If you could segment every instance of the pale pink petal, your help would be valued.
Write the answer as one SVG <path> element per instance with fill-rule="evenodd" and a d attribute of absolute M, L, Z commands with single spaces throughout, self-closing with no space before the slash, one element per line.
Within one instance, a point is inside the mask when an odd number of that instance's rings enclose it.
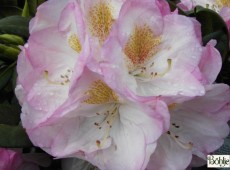
<path fill-rule="evenodd" d="M 221 70 L 222 62 L 221 56 L 218 50 L 214 47 L 217 44 L 213 41 L 210 41 L 206 46 L 203 51 L 202 57 L 200 62 L 199 65 L 200 70 L 203 75 L 202 74 L 203 80 L 201 81 L 205 84 L 209 84 L 213 83 L 216 79 L 218 74 L 219 74 L 220 70 Z"/>
<path fill-rule="evenodd" d="M 162 135 L 162 136 L 158 141 L 156 150 L 154 152 L 151 157 L 148 165 L 146 169 L 147 170 L 180 170 L 185 169 L 189 164 L 192 158 L 192 154 L 191 150 L 187 150 L 181 147 L 169 136 L 165 134 L 166 135 Z"/>
<path fill-rule="evenodd" d="M 59 0 L 57 4 L 57 0 L 50 0 L 46 2 L 45 2 L 38 7 L 36 15 L 31 21 L 30 24 L 30 34 L 32 34 L 34 32 L 48 27 L 57 26 L 58 21 L 60 17 L 61 12 L 69 0 Z M 49 10 L 52 9 L 52 12 Z"/>

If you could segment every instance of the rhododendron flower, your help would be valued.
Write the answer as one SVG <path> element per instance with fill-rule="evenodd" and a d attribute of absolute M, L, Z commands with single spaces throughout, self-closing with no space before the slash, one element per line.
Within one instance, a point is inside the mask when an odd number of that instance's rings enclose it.
<path fill-rule="evenodd" d="M 49 119 L 33 129 L 27 129 L 27 132 L 35 145 L 42 148 L 52 155 L 58 157 L 78 157 L 87 160 L 101 169 L 131 169 L 145 169 L 149 159 L 156 146 L 155 142 L 158 138 L 168 127 L 168 112 L 167 107 L 162 101 L 153 101 L 154 106 L 150 107 L 141 103 L 127 100 L 126 97 L 112 89 L 104 82 L 101 76 L 85 68 L 83 73 L 78 79 L 76 83 L 71 95 L 66 103 L 61 106 Z"/>
<path fill-rule="evenodd" d="M 169 169 L 171 170 L 186 169 L 189 165 L 192 159 L 192 155 L 200 158 L 206 160 L 206 156 L 220 147 L 223 143 L 225 138 L 229 133 L 229 128 L 227 123 L 230 118 L 229 112 L 230 110 L 229 104 L 230 102 L 230 90 L 228 85 L 222 84 L 214 84 L 206 87 L 206 93 L 204 96 L 198 97 L 186 102 L 178 104 L 173 103 L 169 105 L 170 112 L 171 114 L 170 127 L 167 133 L 166 133 L 160 138 L 156 149 L 154 153 L 151 157 L 147 170 L 158 170 Z M 194 161 L 192 166 L 196 165 Z"/>
<path fill-rule="evenodd" d="M 23 126 L 26 128 L 31 128 L 38 125 L 41 122 L 47 119 L 68 97 L 69 90 L 71 85 L 71 79 L 75 65 L 81 65 L 82 61 L 83 60 L 87 59 L 87 55 L 88 51 L 87 46 L 87 41 L 83 29 L 83 21 L 78 11 L 79 7 L 77 3 L 71 2 L 65 6 L 61 12 L 60 19 L 56 25 L 40 28 L 41 24 L 34 22 L 33 28 L 38 24 L 39 30 L 34 29 L 30 36 L 27 44 L 22 49 L 22 51 L 18 58 L 17 70 L 18 74 L 18 80 L 16 90 L 16 94 L 22 106 L 22 115 L 21 115 Z M 76 74 L 80 73 L 76 68 Z M 45 2 L 42 7 L 47 5 Z M 40 16 L 38 12 L 38 19 Z"/>
<path fill-rule="evenodd" d="M 101 64 L 107 83 L 111 86 L 118 86 L 120 90 L 126 93 L 142 96 L 156 96 L 163 95 L 172 96 L 178 95 L 189 96 L 204 95 L 204 88 L 200 80 L 202 79 L 196 72 L 201 72 L 199 69 L 199 63 L 206 48 L 201 46 L 201 39 L 200 24 L 196 21 L 190 18 L 176 14 L 172 14 L 168 11 L 162 10 L 162 6 L 159 5 L 158 1 L 137 1 L 126 1 L 122 8 L 118 19 L 109 39 L 105 45 L 103 51 L 104 60 Z M 210 55 L 217 55 L 218 59 L 220 57 L 220 53 L 210 53 Z"/>

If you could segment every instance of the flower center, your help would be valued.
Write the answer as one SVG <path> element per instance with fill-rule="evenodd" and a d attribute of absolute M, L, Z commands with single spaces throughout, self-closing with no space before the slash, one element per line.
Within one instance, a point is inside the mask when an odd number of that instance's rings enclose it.
<path fill-rule="evenodd" d="M 73 34 L 69 37 L 68 42 L 70 47 L 77 52 L 80 53 L 82 48 L 80 43 L 79 39 L 76 34 Z"/>
<path fill-rule="evenodd" d="M 106 104 L 110 103 L 111 104 L 107 110 L 100 113 L 98 111 L 95 116 L 98 116 L 102 118 L 100 122 L 94 122 L 94 125 L 100 130 L 101 130 L 105 131 L 103 136 L 102 139 L 100 139 L 96 140 L 96 144 L 98 148 L 102 148 L 106 141 L 110 136 L 110 130 L 112 127 L 114 120 L 118 117 L 119 99 L 118 97 L 112 89 L 101 80 L 95 80 L 90 87 L 91 88 L 87 91 L 85 93 L 87 97 L 83 102 L 83 103 L 90 104 Z"/>
<path fill-rule="evenodd" d="M 137 68 L 138 67 L 143 66 L 144 63 L 156 53 L 157 53 L 157 47 L 160 43 L 161 42 L 161 38 L 160 37 L 156 37 L 152 31 L 149 26 L 145 25 L 143 26 L 136 26 L 132 34 L 125 45 L 124 52 L 128 58 L 131 63 L 128 63 L 128 67 L 132 70 L 133 67 Z"/>
<path fill-rule="evenodd" d="M 104 117 L 101 122 L 94 122 L 94 124 L 99 130 L 103 129 L 105 132 L 101 140 L 97 140 L 96 143 L 97 147 L 99 148 L 103 147 L 103 146 L 108 138 L 110 137 L 110 129 L 112 128 L 114 120 L 117 118 L 118 114 L 118 109 L 119 105 L 115 104 L 111 106 L 112 107 L 105 112 L 103 113 L 96 113 L 96 115 L 101 116 L 103 116 Z"/>
<path fill-rule="evenodd" d="M 70 83 L 70 81 L 73 71 L 69 69 L 67 69 L 67 71 L 65 73 L 60 75 L 60 80 L 57 81 L 53 80 L 50 79 L 49 73 L 46 69 L 43 73 L 43 75 L 45 79 L 49 84 L 58 85 L 66 85 Z"/>
<path fill-rule="evenodd" d="M 109 34 L 114 20 L 112 14 L 111 9 L 109 4 L 103 1 L 100 1 L 99 3 L 92 7 L 90 8 L 88 16 L 89 16 L 88 21 L 89 19 L 90 30 L 93 36 L 98 37 L 101 44 L 103 43 Z"/>
<path fill-rule="evenodd" d="M 113 102 L 118 102 L 118 96 L 114 93 L 112 89 L 106 85 L 103 81 L 99 80 L 93 82 L 91 86 L 90 90 L 86 91 L 85 94 L 87 95 L 87 99 L 86 99 L 82 102 L 89 104 L 104 104 Z"/>

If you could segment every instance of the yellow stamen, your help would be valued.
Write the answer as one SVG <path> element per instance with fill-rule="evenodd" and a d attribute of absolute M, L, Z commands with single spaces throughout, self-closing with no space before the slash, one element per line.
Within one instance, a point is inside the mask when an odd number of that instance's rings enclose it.
<path fill-rule="evenodd" d="M 173 136 L 172 137 L 176 142 L 179 146 L 185 149 L 192 149 L 193 145 L 191 142 L 187 143 L 185 143 L 179 140 L 177 137 Z"/>
<path fill-rule="evenodd" d="M 89 18 L 88 19 L 90 27 L 90 32 L 91 30 L 92 35 L 99 38 L 100 43 L 103 43 L 109 34 L 114 20 L 112 14 L 109 4 L 101 0 L 98 4 L 94 5 L 89 11 L 89 15 L 88 13 Z"/>
<path fill-rule="evenodd" d="M 80 41 L 79 40 L 79 39 L 76 34 L 73 34 L 69 37 L 68 42 L 70 47 L 77 52 L 80 53 L 82 48 L 81 45 Z"/>
<path fill-rule="evenodd" d="M 49 84 L 60 85 L 65 85 L 58 82 L 53 81 L 49 79 L 48 71 L 46 69 L 43 74 L 43 75 L 45 79 Z"/>

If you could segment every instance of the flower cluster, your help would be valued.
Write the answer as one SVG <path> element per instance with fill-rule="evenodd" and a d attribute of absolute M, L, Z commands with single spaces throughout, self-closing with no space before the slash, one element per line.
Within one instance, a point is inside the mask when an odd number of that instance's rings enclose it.
<path fill-rule="evenodd" d="M 207 154 L 213 152 L 223 144 L 223 139 L 229 134 L 229 128 L 227 123 L 230 118 L 229 112 L 230 92 L 228 85 L 214 83 L 222 65 L 221 55 L 215 47 L 217 41 L 211 40 L 205 47 L 202 42 L 200 23 L 193 18 L 179 15 L 177 11 L 171 12 L 167 2 L 159 0 L 50 0 L 39 6 L 36 16 L 30 23 L 30 37 L 27 44 L 23 47 L 18 59 L 17 69 L 18 75 L 16 94 L 22 107 L 22 124 L 34 145 L 40 147 L 48 153 L 58 158 L 75 157 L 86 160 L 101 169 L 118 170 L 157 170 L 162 169 L 178 170 L 185 169 L 189 166 L 198 166 L 203 164 Z M 181 5 L 189 9 L 193 7 L 188 1 L 182 0 Z"/>

